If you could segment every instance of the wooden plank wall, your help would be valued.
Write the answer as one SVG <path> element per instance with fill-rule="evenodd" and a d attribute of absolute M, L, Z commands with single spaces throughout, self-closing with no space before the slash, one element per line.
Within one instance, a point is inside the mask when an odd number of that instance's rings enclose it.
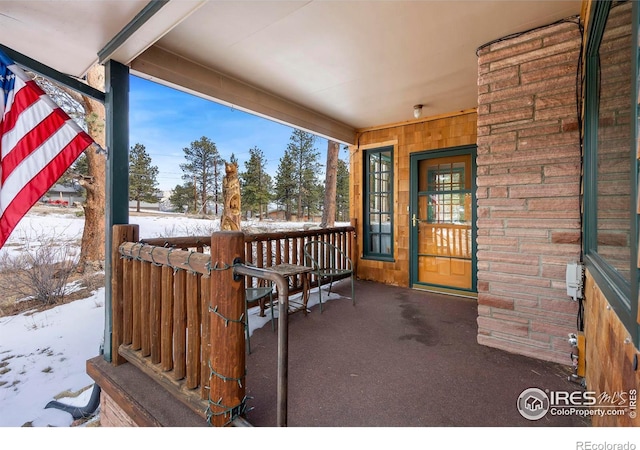
<path fill-rule="evenodd" d="M 350 205 L 351 217 L 356 218 L 358 224 L 364 224 L 363 209 L 363 155 L 366 150 L 392 145 L 394 149 L 394 262 L 387 262 L 363 259 L 358 259 L 358 278 L 401 286 L 409 286 L 409 233 L 410 155 L 417 152 L 442 149 L 459 146 L 476 144 L 477 118 L 475 109 L 425 119 L 358 131 L 357 146 L 350 146 L 350 170 L 352 181 L 350 188 Z M 363 248 L 363 236 L 362 229 L 357 229 L 357 245 L 361 252 Z"/>
<path fill-rule="evenodd" d="M 628 399 L 629 391 L 638 389 L 640 385 L 640 371 L 634 369 L 634 357 L 638 357 L 637 352 L 624 326 L 587 270 L 585 286 L 585 293 L 587 297 L 585 304 L 586 370 L 585 378 L 588 390 L 595 391 L 598 395 L 607 394 L 612 396 L 616 393 L 625 393 Z M 592 420 L 592 426 L 640 426 L 640 416 L 626 414 L 622 416 L 603 416 L 593 415 Z"/>

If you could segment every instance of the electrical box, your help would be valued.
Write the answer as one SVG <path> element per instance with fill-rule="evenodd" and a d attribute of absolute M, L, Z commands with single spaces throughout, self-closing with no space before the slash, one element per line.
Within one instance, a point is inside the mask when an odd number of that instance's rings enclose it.
<path fill-rule="evenodd" d="M 576 301 L 583 298 L 583 290 L 584 270 L 584 266 L 579 263 L 573 262 L 567 264 L 566 273 L 566 281 L 567 295 L 573 298 L 574 301 Z"/>

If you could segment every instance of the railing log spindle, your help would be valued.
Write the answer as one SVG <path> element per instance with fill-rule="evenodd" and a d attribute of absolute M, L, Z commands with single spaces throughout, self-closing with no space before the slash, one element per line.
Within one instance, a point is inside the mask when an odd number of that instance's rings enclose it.
<path fill-rule="evenodd" d="M 157 364 L 161 362 L 161 331 L 162 319 L 161 315 L 162 309 L 162 266 L 155 264 L 151 264 L 151 276 L 150 297 L 151 303 L 150 307 L 151 313 L 151 340 L 150 344 L 151 350 L 151 359 L 152 363 Z"/>
<path fill-rule="evenodd" d="M 151 355 L 151 310 L 150 305 L 151 301 L 150 296 L 151 274 L 151 263 L 147 262 L 141 262 L 141 300 L 140 307 L 141 329 L 141 351 L 143 358 Z"/>
<path fill-rule="evenodd" d="M 111 281 L 112 295 L 111 315 L 112 319 L 112 334 L 111 338 L 112 350 L 112 364 L 117 366 L 127 361 L 118 354 L 118 348 L 124 342 L 126 333 L 125 328 L 124 297 L 128 287 L 125 287 L 124 268 L 126 261 L 120 257 L 119 246 L 124 242 L 138 241 L 139 225 L 114 225 L 112 228 L 112 252 L 110 256 L 112 263 L 112 277 Z"/>
<path fill-rule="evenodd" d="M 200 289 L 199 276 L 195 273 L 189 273 L 187 276 L 186 290 L 187 288 L 187 359 L 186 388 L 193 389 L 197 387 L 199 383 L 200 369 L 200 341 L 201 337 L 200 322 Z"/>
<path fill-rule="evenodd" d="M 187 274 L 185 270 L 178 270 L 174 276 L 174 302 L 173 325 L 173 355 L 174 361 L 173 376 L 175 380 L 179 380 L 185 377 L 186 373 L 186 276 Z"/>
<path fill-rule="evenodd" d="M 164 264 L 162 267 L 162 286 L 161 301 L 162 305 L 161 320 L 162 324 L 161 333 L 161 367 L 163 371 L 167 372 L 173 369 L 173 302 L 173 295 L 174 275 L 173 268 Z"/>

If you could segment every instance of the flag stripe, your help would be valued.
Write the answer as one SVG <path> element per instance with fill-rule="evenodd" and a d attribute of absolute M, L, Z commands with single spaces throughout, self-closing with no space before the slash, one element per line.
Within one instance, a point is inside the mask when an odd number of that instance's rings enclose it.
<path fill-rule="evenodd" d="M 9 154 L 3 157 L 2 162 L 2 174 L 0 183 L 4 183 L 5 181 L 22 161 L 32 153 L 36 152 L 49 138 L 50 136 L 63 126 L 66 122 L 65 114 L 60 110 L 55 110 L 47 116 L 35 127 L 27 131 L 19 141 L 15 145 Z M 70 134 L 76 132 L 70 129 Z"/>
<path fill-rule="evenodd" d="M 5 112 L 4 118 L 3 133 L 6 133 L 13 129 L 18 121 L 21 113 L 35 103 L 44 94 L 34 82 L 27 84 L 16 81 L 16 85 L 21 84 L 18 91 L 18 85 L 15 91 L 13 101 L 9 101 L 8 108 Z M 38 90 L 34 91 L 33 89 L 26 88 L 30 84 L 34 85 Z"/>
<path fill-rule="evenodd" d="M 11 198 L 7 198 L 11 203 L 4 210 L 0 220 L 0 247 L 2 247 L 17 224 L 20 220 L 29 210 L 47 191 L 57 180 L 62 172 L 68 168 L 82 151 L 91 143 L 87 141 L 88 135 L 76 135 L 61 151 L 57 152 L 56 156 L 48 162 L 48 164 L 27 183 L 23 183 L 23 187 Z M 4 202 L 4 185 L 2 191 L 3 204 Z"/>
<path fill-rule="evenodd" d="M 51 114 L 53 110 L 47 102 L 42 101 L 38 101 L 25 110 L 20 112 L 17 123 L 9 130 L 5 128 L 2 140 L 2 159 L 6 158 L 10 152 L 14 149 L 20 140 L 32 129 L 37 128 L 40 123 Z"/>
<path fill-rule="evenodd" d="M 56 158 L 57 154 L 63 151 L 71 153 L 72 163 L 79 155 L 91 142 L 89 137 L 85 134 L 76 135 L 75 131 L 67 124 L 62 127 L 42 145 L 19 164 L 16 170 L 11 173 L 2 184 L 2 189 L 0 192 L 0 213 L 5 212 L 12 200 L 24 187 Z M 74 147 L 67 147 L 78 136 L 77 142 L 85 145 L 77 145 Z M 65 171 L 64 167 L 56 179 Z"/>

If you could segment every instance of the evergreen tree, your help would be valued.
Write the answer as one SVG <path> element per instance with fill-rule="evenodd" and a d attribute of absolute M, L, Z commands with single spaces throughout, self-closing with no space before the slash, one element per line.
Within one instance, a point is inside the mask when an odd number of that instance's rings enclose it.
<path fill-rule="evenodd" d="M 283 156 L 280 160 L 276 175 L 274 200 L 278 203 L 278 205 L 283 207 L 285 211 L 285 216 L 286 220 L 290 220 L 293 206 L 295 204 L 296 192 L 296 183 L 293 171 L 293 162 L 290 151 L 286 150 Z"/>
<path fill-rule="evenodd" d="M 158 167 L 151 164 L 151 158 L 142 144 L 137 143 L 130 149 L 129 158 L 129 200 L 136 200 L 136 211 L 140 213 L 140 203 L 144 201 L 153 203 L 158 201 L 157 181 L 158 171 Z"/>
<path fill-rule="evenodd" d="M 263 212 L 266 212 L 268 204 L 271 199 L 272 183 L 271 177 L 265 171 L 267 161 L 261 149 L 255 147 L 249 150 L 250 156 L 249 160 L 245 162 L 245 171 L 240 173 L 242 196 L 242 207 L 245 212 L 251 211 L 253 212 L 257 210 L 261 221 L 263 217 Z"/>
<path fill-rule="evenodd" d="M 195 205 L 194 208 L 198 213 L 201 210 L 203 214 L 207 214 L 207 203 L 212 197 L 212 193 L 214 189 L 215 168 L 222 164 L 216 145 L 206 137 L 203 136 L 198 140 L 191 143 L 190 147 L 183 149 L 187 163 L 180 164 L 185 182 L 190 183 L 195 187 L 193 195 Z M 219 187 L 219 180 L 217 184 Z"/>
<path fill-rule="evenodd" d="M 347 162 L 341 159 L 338 159 L 337 172 L 336 206 L 336 221 L 349 221 L 349 170 Z"/>
<path fill-rule="evenodd" d="M 172 205 L 174 209 L 180 212 L 186 212 L 188 211 L 195 212 L 195 205 L 194 186 L 192 182 L 187 182 L 182 185 L 178 185 L 173 189 L 169 200 Z"/>
<path fill-rule="evenodd" d="M 89 176 L 89 169 L 88 160 L 85 153 L 82 153 L 76 160 L 74 164 L 72 165 L 71 169 L 77 174 L 81 176 Z"/>
<path fill-rule="evenodd" d="M 69 167 L 58 181 L 61 184 L 70 187 L 76 186 L 80 183 L 77 181 L 81 178 L 86 178 L 90 177 L 88 164 L 86 155 L 83 151 L 71 166 Z"/>
<path fill-rule="evenodd" d="M 311 220 L 312 215 L 316 214 L 323 209 L 323 202 L 325 190 L 324 184 L 316 180 L 314 183 L 309 185 L 307 194 L 302 197 L 302 209 L 303 217 L 306 212 L 307 220 Z"/>
<path fill-rule="evenodd" d="M 292 132 L 287 149 L 293 165 L 292 169 L 292 176 L 295 183 L 295 194 L 297 209 L 297 215 L 299 219 L 303 216 L 303 210 L 306 206 L 308 216 L 317 209 L 314 205 L 318 205 L 318 196 L 322 194 L 318 187 L 318 175 L 322 166 L 318 160 L 320 154 L 314 146 L 315 140 L 315 136 L 309 133 L 297 129 Z"/>

